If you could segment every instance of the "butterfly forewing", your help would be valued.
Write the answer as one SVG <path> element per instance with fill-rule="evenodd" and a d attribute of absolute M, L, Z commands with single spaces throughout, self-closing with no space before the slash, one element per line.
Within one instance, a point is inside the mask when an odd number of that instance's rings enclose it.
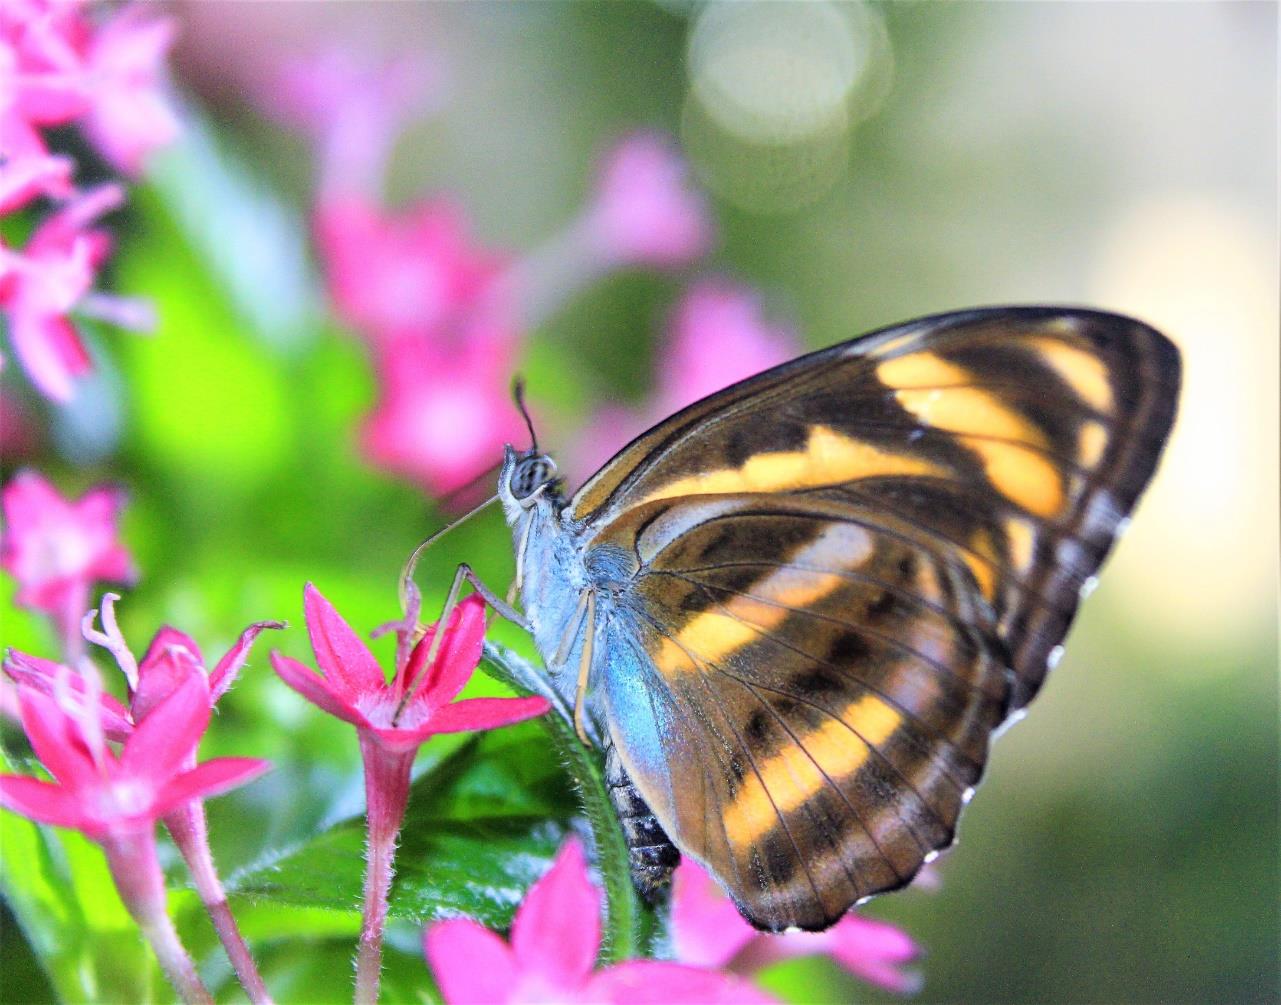
<path fill-rule="evenodd" d="M 679 848 L 704 862 L 726 885 L 746 916 L 763 928 L 824 928 L 860 898 L 907 883 L 932 852 L 950 843 L 961 808 L 983 768 L 992 731 L 1035 693 L 1087 586 L 1152 472 L 1172 422 L 1179 380 L 1178 353 L 1159 333 L 1130 319 L 1085 311 L 1033 308 L 981 310 L 926 319 L 804 357 L 692 405 L 630 444 L 572 499 L 569 515 L 583 530 L 583 547 L 632 554 L 635 574 L 617 587 L 614 614 L 600 628 L 605 662 L 595 671 L 610 732 L 627 772 Z"/>

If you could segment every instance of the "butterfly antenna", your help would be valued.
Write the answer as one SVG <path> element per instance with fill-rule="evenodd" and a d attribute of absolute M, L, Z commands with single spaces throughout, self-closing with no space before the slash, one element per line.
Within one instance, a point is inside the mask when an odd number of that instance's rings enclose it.
<path fill-rule="evenodd" d="M 494 494 L 461 516 L 447 524 L 419 542 L 410 554 L 402 569 L 399 584 L 399 595 L 402 611 L 408 613 L 413 578 L 416 567 L 422 556 L 430 546 L 450 531 L 456 528 L 498 500 L 499 496 Z"/>
<path fill-rule="evenodd" d="M 516 404 L 524 420 L 530 435 L 532 445 L 531 449 L 535 452 L 540 452 L 532 419 L 526 406 L 524 394 L 525 384 L 523 377 L 517 376 L 513 383 L 513 396 Z"/>

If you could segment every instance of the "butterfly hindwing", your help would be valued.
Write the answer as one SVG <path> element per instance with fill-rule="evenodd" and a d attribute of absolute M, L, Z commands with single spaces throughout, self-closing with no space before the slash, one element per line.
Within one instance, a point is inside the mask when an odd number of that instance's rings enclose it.
<path fill-rule="evenodd" d="M 1153 329 L 1114 315 L 1058 309 L 994 309 L 926 319 L 804 357 L 699 402 L 639 438 L 602 469 L 569 503 L 586 552 L 630 554 L 634 573 L 615 589 L 611 616 L 600 625 L 593 686 L 603 691 L 606 724 L 627 772 L 678 848 L 706 863 L 753 922 L 767 929 L 826 927 L 860 898 L 907 883 L 933 851 L 950 843 L 961 808 L 982 771 L 992 730 L 1033 696 L 1088 584 L 1152 471 L 1172 421 L 1179 378 L 1177 351 Z"/>

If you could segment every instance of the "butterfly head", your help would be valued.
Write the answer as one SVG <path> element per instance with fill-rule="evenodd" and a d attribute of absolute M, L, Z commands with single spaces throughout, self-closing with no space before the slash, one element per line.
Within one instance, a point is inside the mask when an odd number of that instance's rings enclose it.
<path fill-rule="evenodd" d="M 508 444 L 504 452 L 504 461 L 498 481 L 499 497 L 509 514 L 515 513 L 532 508 L 540 498 L 555 491 L 557 467 L 553 459 L 535 448 L 520 453 Z"/>

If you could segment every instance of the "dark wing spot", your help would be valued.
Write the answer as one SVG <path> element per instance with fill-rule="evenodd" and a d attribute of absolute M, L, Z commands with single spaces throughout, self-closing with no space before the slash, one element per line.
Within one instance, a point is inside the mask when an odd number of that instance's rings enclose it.
<path fill-rule="evenodd" d="M 868 605 L 867 612 L 869 617 L 875 619 L 882 618 L 890 614 L 898 604 L 898 598 L 890 590 L 883 590 L 877 598 Z"/>
<path fill-rule="evenodd" d="M 813 666 L 792 676 L 792 683 L 795 689 L 808 697 L 820 697 L 826 695 L 842 693 L 845 689 L 845 685 L 839 676 L 826 667 L 820 666 Z"/>
<path fill-rule="evenodd" d="M 748 719 L 745 728 L 745 734 L 747 739 L 757 744 L 763 744 L 770 735 L 771 727 L 769 714 L 763 709 L 755 709 Z"/>
<path fill-rule="evenodd" d="M 871 655 L 871 649 L 864 637 L 856 632 L 851 631 L 843 633 L 837 637 L 830 647 L 826 656 L 826 662 L 841 666 L 853 664 L 865 659 Z"/>
<path fill-rule="evenodd" d="M 733 467 L 741 468 L 749 458 L 757 452 L 750 432 L 744 428 L 740 428 L 731 435 L 725 445 L 725 454 L 728 464 Z"/>
<path fill-rule="evenodd" d="M 781 885 L 789 882 L 796 872 L 797 866 L 796 852 L 784 833 L 780 833 L 781 828 L 776 828 L 760 840 L 759 845 L 767 870 L 773 882 Z"/>

